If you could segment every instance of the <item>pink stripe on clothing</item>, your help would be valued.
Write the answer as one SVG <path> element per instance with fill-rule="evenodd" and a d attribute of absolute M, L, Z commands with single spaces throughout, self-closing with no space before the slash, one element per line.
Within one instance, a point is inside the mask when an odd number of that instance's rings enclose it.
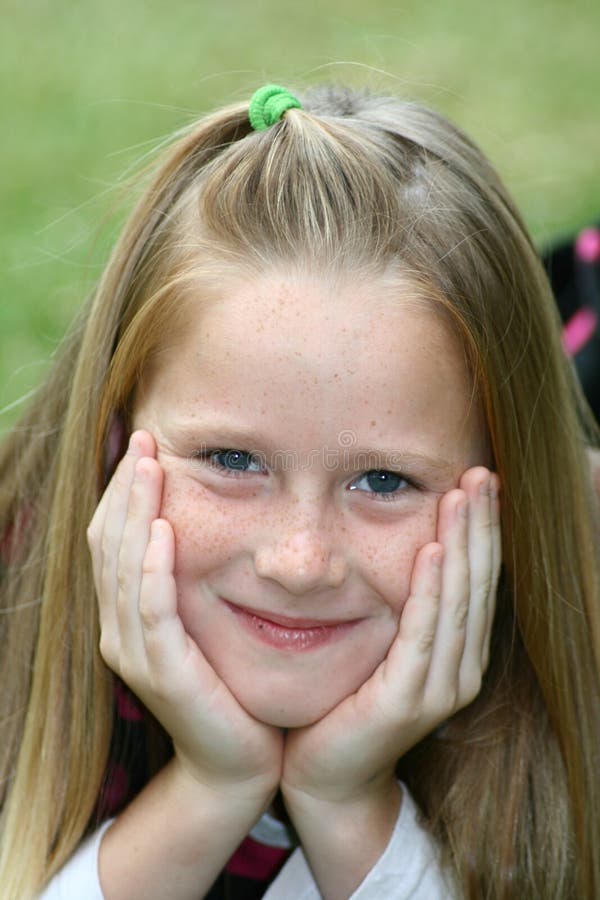
<path fill-rule="evenodd" d="M 569 356 L 575 356 L 589 341 L 595 332 L 598 324 L 598 318 L 596 312 L 592 309 L 588 307 L 582 307 L 566 322 L 563 328 L 562 339 L 563 348 Z"/>
<path fill-rule="evenodd" d="M 226 871 L 234 875 L 259 880 L 266 880 L 270 878 L 276 873 L 290 853 L 289 849 L 273 847 L 262 844 L 248 836 L 238 848 L 229 861 L 226 867 Z"/>
<path fill-rule="evenodd" d="M 600 261 L 600 229 L 596 228 L 589 228 L 581 232 L 576 241 L 576 253 L 579 259 L 585 262 L 593 264 Z"/>

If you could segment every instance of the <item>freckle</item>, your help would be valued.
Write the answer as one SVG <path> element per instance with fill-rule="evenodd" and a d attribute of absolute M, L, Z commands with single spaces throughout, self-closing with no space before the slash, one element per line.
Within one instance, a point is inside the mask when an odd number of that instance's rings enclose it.
<path fill-rule="evenodd" d="M 377 423 L 375 420 L 372 420 L 370 423 L 371 427 L 375 427 Z"/>

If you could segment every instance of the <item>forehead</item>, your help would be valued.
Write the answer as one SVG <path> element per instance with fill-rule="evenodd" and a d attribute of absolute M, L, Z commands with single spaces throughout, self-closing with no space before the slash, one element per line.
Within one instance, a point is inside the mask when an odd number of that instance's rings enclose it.
<path fill-rule="evenodd" d="M 291 276 L 274 273 L 259 277 L 225 279 L 217 288 L 205 293 L 201 290 L 189 302 L 182 346 L 176 347 L 172 358 L 178 358 L 182 349 L 197 358 L 199 364 L 209 365 L 210 361 L 257 358 L 263 361 L 281 362 L 297 373 L 310 372 L 311 363 L 317 363 L 321 374 L 329 367 L 337 374 L 341 363 L 346 362 L 346 375 L 358 372 L 366 379 L 385 370 L 391 374 L 406 366 L 431 367 L 441 374 L 450 369 L 467 384 L 469 380 L 462 350 L 439 305 L 428 299 L 406 278 L 391 280 L 382 276 L 334 278 L 326 275 L 298 274 Z M 260 370 L 256 369 L 252 374 L 260 378 Z"/>
<path fill-rule="evenodd" d="M 424 300 L 410 282 L 376 277 L 333 278 L 321 275 L 268 273 L 261 277 L 227 278 L 207 292 L 201 288 L 187 299 L 186 325 L 181 337 L 161 355 L 157 375 L 147 383 L 154 403 L 190 421 L 224 413 L 253 427 L 257 418 L 270 420 L 270 426 L 280 428 L 278 438 L 299 443 L 327 444 L 336 428 L 357 428 L 365 432 L 442 443 L 456 440 L 472 417 L 472 386 L 460 344 L 433 302 Z"/>

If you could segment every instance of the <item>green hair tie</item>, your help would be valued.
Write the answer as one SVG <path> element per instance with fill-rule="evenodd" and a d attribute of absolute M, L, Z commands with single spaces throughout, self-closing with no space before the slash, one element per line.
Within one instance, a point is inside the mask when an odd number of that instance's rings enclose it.
<path fill-rule="evenodd" d="M 258 89 L 251 98 L 249 109 L 249 118 L 252 128 L 257 131 L 266 130 L 281 119 L 284 113 L 291 108 L 302 108 L 299 100 L 286 89 L 275 84 L 268 84 Z"/>

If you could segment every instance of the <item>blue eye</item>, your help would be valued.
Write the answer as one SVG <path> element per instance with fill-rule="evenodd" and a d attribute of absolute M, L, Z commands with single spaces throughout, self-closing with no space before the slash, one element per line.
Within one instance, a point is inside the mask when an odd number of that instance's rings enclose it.
<path fill-rule="evenodd" d="M 260 459 L 252 453 L 231 448 L 218 448 L 220 449 L 204 450 L 198 457 L 206 461 L 214 468 L 221 471 L 224 474 L 236 475 L 248 472 L 264 472 L 264 467 Z"/>
<path fill-rule="evenodd" d="M 360 490 L 374 495 L 379 499 L 386 501 L 396 499 L 400 494 L 405 492 L 411 485 L 409 481 L 399 474 L 386 470 L 375 470 L 370 470 L 359 477 L 349 488 L 351 490 Z"/>

